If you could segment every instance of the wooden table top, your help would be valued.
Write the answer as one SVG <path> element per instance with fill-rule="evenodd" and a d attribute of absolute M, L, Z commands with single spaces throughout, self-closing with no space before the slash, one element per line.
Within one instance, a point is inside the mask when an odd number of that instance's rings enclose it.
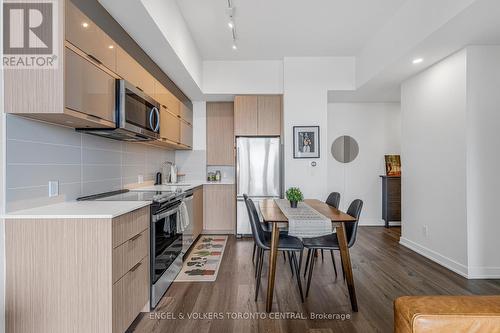
<path fill-rule="evenodd" d="M 356 222 L 355 218 L 319 200 L 315 199 L 306 199 L 303 201 L 320 213 L 329 218 L 334 222 Z M 265 222 L 276 222 L 285 223 L 289 221 L 275 202 L 274 199 L 268 199 L 261 201 L 259 205 L 263 218 Z"/>

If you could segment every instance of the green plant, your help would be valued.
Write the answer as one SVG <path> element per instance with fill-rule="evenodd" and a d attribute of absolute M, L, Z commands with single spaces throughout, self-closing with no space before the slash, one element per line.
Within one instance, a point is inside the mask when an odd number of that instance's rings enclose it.
<path fill-rule="evenodd" d="M 300 189 L 296 187 L 290 187 L 286 192 L 286 199 L 292 202 L 298 202 L 303 200 L 303 195 Z"/>

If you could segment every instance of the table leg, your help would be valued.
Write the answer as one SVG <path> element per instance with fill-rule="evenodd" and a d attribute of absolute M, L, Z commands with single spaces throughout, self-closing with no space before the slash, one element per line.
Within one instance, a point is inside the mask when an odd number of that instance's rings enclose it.
<path fill-rule="evenodd" d="M 358 312 L 357 300 L 356 297 L 354 283 L 352 268 L 350 258 L 349 249 L 347 245 L 346 233 L 345 229 L 345 225 L 346 224 L 342 223 L 337 229 L 337 235 L 339 242 L 340 252 L 342 260 L 343 268 L 348 287 L 352 309 L 354 312 Z"/>
<path fill-rule="evenodd" d="M 278 249 L 279 237 L 279 232 L 278 223 L 272 223 L 271 246 L 269 257 L 269 262 L 268 283 L 266 305 L 266 311 L 271 313 L 273 298 L 273 294 L 275 278 L 276 266 L 276 262 Z"/>

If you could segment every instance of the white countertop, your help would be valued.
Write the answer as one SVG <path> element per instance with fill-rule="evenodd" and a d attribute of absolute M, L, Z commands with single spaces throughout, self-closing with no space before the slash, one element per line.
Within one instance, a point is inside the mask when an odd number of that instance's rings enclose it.
<path fill-rule="evenodd" d="M 70 201 L 23 210 L 12 212 L 4 215 L 3 217 L 7 219 L 37 219 L 41 218 L 46 219 L 69 218 L 113 218 L 143 207 L 150 205 L 151 201 Z"/>

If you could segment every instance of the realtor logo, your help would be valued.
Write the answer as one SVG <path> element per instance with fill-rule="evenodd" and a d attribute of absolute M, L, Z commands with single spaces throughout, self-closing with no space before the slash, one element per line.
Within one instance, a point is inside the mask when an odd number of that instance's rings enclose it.
<path fill-rule="evenodd" d="M 53 1 L 41 1 L 37 2 L 15 1 L 10 0 L 3 3 L 3 65 L 8 68 L 55 68 L 57 64 L 55 30 L 57 27 L 55 13 L 56 8 Z"/>

